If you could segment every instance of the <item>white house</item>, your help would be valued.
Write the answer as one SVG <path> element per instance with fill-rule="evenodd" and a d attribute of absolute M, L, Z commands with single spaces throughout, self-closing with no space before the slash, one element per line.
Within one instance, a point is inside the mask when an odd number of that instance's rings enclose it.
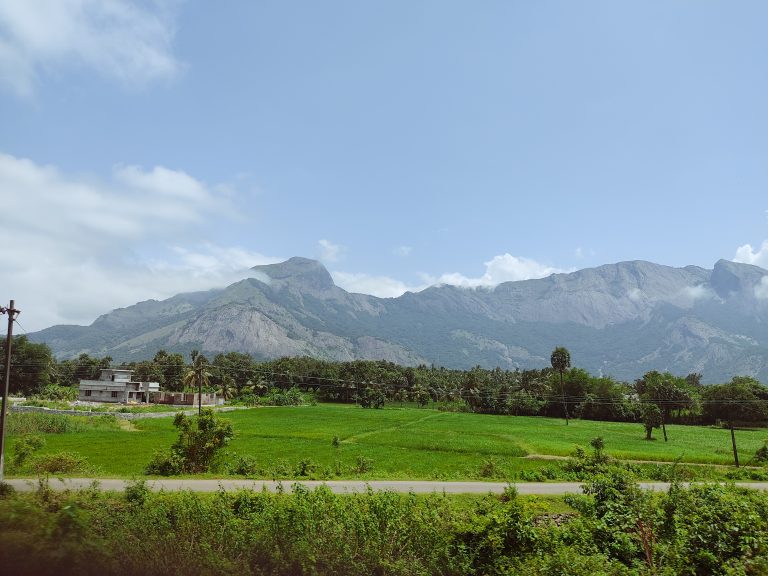
<path fill-rule="evenodd" d="M 133 370 L 111 369 L 102 369 L 99 380 L 80 380 L 78 399 L 85 401 L 125 403 L 134 402 L 149 402 L 151 393 L 158 392 L 160 388 L 159 382 L 135 382 L 131 380 Z"/>

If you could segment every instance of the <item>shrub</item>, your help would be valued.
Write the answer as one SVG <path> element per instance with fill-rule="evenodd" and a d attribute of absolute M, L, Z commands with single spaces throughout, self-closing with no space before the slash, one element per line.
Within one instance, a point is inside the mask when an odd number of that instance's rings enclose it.
<path fill-rule="evenodd" d="M 485 459 L 480 468 L 480 476 L 484 478 L 489 478 L 497 476 L 501 472 L 497 463 L 494 459 L 489 457 L 490 458 Z"/>
<path fill-rule="evenodd" d="M 371 471 L 373 468 L 373 462 L 372 460 L 361 455 L 359 455 L 356 460 L 356 464 L 354 468 L 354 472 L 362 474 Z"/>
<path fill-rule="evenodd" d="M 53 454 L 47 454 L 36 457 L 32 463 L 33 470 L 38 474 L 69 474 L 77 472 L 86 472 L 89 470 L 86 459 L 77 453 L 66 451 Z"/>
<path fill-rule="evenodd" d="M 233 436 L 232 425 L 227 421 L 218 419 L 210 408 L 203 410 L 199 417 L 190 418 L 181 412 L 177 413 L 174 419 L 174 426 L 181 431 L 179 437 L 171 447 L 170 451 L 156 451 L 152 459 L 145 470 L 146 474 L 173 475 L 183 473 L 196 473 L 205 472 L 210 469 L 214 459 L 219 452 Z"/>
<path fill-rule="evenodd" d="M 310 459 L 302 459 L 298 464 L 296 471 L 296 476 L 309 476 L 314 473 L 317 467 L 315 463 Z"/>
<path fill-rule="evenodd" d="M 256 459 L 249 455 L 241 455 L 233 454 L 226 466 L 228 474 L 247 476 L 245 477 L 258 475 L 259 471 Z"/>
<path fill-rule="evenodd" d="M 14 447 L 14 452 L 13 463 L 15 467 L 21 467 L 32 454 L 43 446 L 45 442 L 42 436 L 35 434 L 25 434 L 17 441 Z"/>
<path fill-rule="evenodd" d="M 364 408 L 368 408 L 381 409 L 385 403 L 385 396 L 379 387 L 367 386 L 362 392 L 359 397 L 360 405 Z"/>
<path fill-rule="evenodd" d="M 77 400 L 78 394 L 78 390 L 76 387 L 64 386 L 53 384 L 48 384 L 42 388 L 39 392 L 32 396 L 32 399 L 59 401 L 68 401 L 68 402 Z"/>
<path fill-rule="evenodd" d="M 141 505 L 145 502 L 149 494 L 150 490 L 145 480 L 138 480 L 126 485 L 125 490 L 125 497 L 126 501 L 132 504 Z"/>
<path fill-rule="evenodd" d="M 183 471 L 183 463 L 179 455 L 171 450 L 156 450 L 153 454 L 152 458 L 145 468 L 145 474 L 165 476 L 180 475 Z"/>

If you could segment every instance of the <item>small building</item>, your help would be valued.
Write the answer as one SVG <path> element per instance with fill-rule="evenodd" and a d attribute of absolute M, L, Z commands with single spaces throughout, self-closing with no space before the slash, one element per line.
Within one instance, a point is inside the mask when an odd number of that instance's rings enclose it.
<path fill-rule="evenodd" d="M 114 369 L 102 369 L 98 380 L 80 380 L 78 399 L 84 401 L 126 403 L 149 403 L 151 393 L 159 392 L 160 386 L 158 382 L 132 382 L 132 370 Z"/>

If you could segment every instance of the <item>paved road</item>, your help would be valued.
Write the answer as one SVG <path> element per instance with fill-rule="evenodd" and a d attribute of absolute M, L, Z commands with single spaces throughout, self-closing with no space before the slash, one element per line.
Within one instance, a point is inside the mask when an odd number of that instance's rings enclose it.
<path fill-rule="evenodd" d="M 253 480 L 209 479 L 157 479 L 146 481 L 150 489 L 170 491 L 187 490 L 198 492 L 213 492 L 223 489 L 228 491 L 242 489 L 266 490 L 274 492 L 280 487 L 289 492 L 294 484 L 300 484 L 309 488 L 326 485 L 335 493 L 365 492 L 369 487 L 374 490 L 386 490 L 405 493 L 463 493 L 468 494 L 501 493 L 511 484 L 493 482 L 396 481 L 301 481 L 287 480 L 282 482 Z M 49 480 L 50 487 L 56 490 L 87 488 L 96 482 L 102 490 L 122 491 L 131 481 L 115 479 L 74 478 L 68 479 L 54 478 Z M 520 494 L 553 495 L 560 495 L 568 493 L 581 493 L 582 484 L 575 482 L 555 482 L 549 483 L 528 482 L 512 484 Z M 38 488 L 38 479 L 11 479 L 6 481 L 20 491 L 32 491 Z M 638 484 L 644 489 L 660 491 L 669 489 L 669 484 L 664 482 L 642 482 Z M 737 485 L 762 490 L 768 490 L 768 482 L 755 482 L 751 483 L 736 483 Z"/>

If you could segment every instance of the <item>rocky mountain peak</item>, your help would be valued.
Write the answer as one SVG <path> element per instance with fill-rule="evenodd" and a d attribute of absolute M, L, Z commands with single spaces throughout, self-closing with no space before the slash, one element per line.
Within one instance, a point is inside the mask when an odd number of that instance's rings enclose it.
<path fill-rule="evenodd" d="M 290 285 L 300 289 L 322 292 L 332 290 L 335 286 L 332 277 L 321 263 L 315 260 L 299 257 L 293 257 L 284 262 L 273 264 L 256 266 L 251 269 L 259 275 L 263 274 L 278 285 Z"/>
<path fill-rule="evenodd" d="M 764 276 L 766 276 L 766 271 L 756 266 L 752 265 L 734 262 L 721 259 L 715 263 L 710 280 L 710 284 L 720 298 L 726 299 L 733 294 L 742 294 L 747 295 L 753 293 L 754 287 L 760 284 Z"/>

